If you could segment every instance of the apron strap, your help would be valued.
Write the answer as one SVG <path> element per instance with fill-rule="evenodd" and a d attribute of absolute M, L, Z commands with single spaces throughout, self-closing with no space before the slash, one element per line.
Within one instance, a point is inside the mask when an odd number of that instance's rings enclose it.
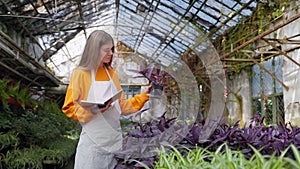
<path fill-rule="evenodd" d="M 93 68 L 91 71 L 92 85 L 93 83 L 94 81 L 95 83 L 95 72 Z"/>
<path fill-rule="evenodd" d="M 91 73 L 92 82 L 95 82 L 95 70 L 93 69 L 92 68 Z M 109 78 L 110 81 L 112 79 L 109 72 L 108 71 L 108 70 L 104 67 L 107 74 Z"/>
<path fill-rule="evenodd" d="M 112 79 L 110 75 L 110 74 L 106 68 L 105 69 L 105 70 L 110 80 Z"/>

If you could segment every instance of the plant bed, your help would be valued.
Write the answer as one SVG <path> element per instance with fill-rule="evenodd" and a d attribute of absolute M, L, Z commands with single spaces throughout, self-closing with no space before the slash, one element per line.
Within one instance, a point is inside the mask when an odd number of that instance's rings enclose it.
<path fill-rule="evenodd" d="M 256 149 L 252 147 L 254 154 L 248 159 L 245 157 L 242 151 L 232 151 L 225 142 L 215 151 L 210 151 L 206 148 L 202 148 L 200 147 L 193 149 L 182 148 L 180 149 L 173 147 L 167 149 L 163 148 L 159 154 L 159 158 L 154 164 L 154 168 L 165 169 L 174 168 L 195 168 L 218 169 L 235 169 L 239 168 L 244 169 L 283 169 L 281 168 L 289 169 L 300 168 L 300 162 L 298 158 L 294 160 L 284 156 L 290 151 L 292 151 L 295 157 L 300 157 L 300 153 L 294 145 L 289 146 L 288 148 L 284 150 L 280 156 L 273 155 L 263 155 Z M 141 164 L 146 168 L 151 168 L 144 164 Z"/>
<path fill-rule="evenodd" d="M 57 138 L 52 144 L 48 143 L 49 147 L 48 148 L 44 148 L 37 146 L 32 146 L 28 148 L 19 149 L 15 149 L 7 151 L 2 160 L 7 167 L 11 169 L 28 168 L 43 169 L 47 168 L 48 169 L 61 168 L 66 165 L 69 160 L 72 160 L 72 158 L 75 153 L 76 146 L 77 144 L 77 140 L 73 140 L 66 138 Z"/>
<path fill-rule="evenodd" d="M 38 102 L 32 98 L 30 93 L 28 93 L 29 89 L 23 88 L 21 90 L 19 83 L 8 83 L 8 80 L 0 80 L 1 97 L 0 112 L 0 154 L 1 166 L 2 168 L 17 169 L 29 168 L 36 169 L 41 169 L 47 167 L 57 168 L 62 167 L 67 164 L 69 160 L 73 160 L 79 135 L 80 127 L 76 122 L 66 117 L 58 105 L 55 101 L 41 98 Z M 12 86 L 12 84 L 17 84 L 17 86 Z M 53 164 L 49 164 L 50 160 Z"/>
<path fill-rule="evenodd" d="M 300 144 L 300 128 L 289 123 L 282 125 L 270 125 L 268 126 L 264 125 L 264 118 L 256 114 L 253 118 L 249 127 L 239 128 L 239 122 L 237 122 L 233 125 L 225 124 L 219 124 L 217 127 L 207 140 L 204 141 L 199 139 L 203 126 L 205 120 L 192 124 L 189 128 L 189 133 L 177 144 L 172 146 L 178 151 L 173 153 L 181 153 L 188 156 L 186 149 L 192 149 L 203 148 L 211 152 L 219 151 L 225 154 L 226 150 L 224 147 L 220 148 L 224 143 L 232 151 L 238 151 L 243 154 L 243 157 L 247 160 L 253 159 L 255 155 L 263 160 L 270 158 L 285 158 L 285 161 L 289 161 L 290 165 L 296 166 L 300 166 L 300 157 L 298 152 Z M 119 162 L 117 169 L 128 168 L 145 167 L 154 168 L 154 165 L 160 158 L 159 150 L 151 156 L 145 158 L 134 156 L 135 153 L 140 154 L 147 153 L 147 144 L 140 143 L 139 147 L 129 146 L 134 144 L 129 141 L 135 140 L 130 138 L 149 138 L 160 135 L 162 131 L 167 130 L 171 125 L 176 124 L 176 120 L 172 119 L 169 120 L 162 116 L 159 121 L 155 121 L 142 124 L 143 123 L 135 123 L 129 132 L 124 136 L 124 140 L 129 142 L 124 143 L 124 149 L 116 154 Z M 171 151 L 175 149 L 173 149 L 167 146 Z M 136 139 L 140 141 L 144 139 Z"/>

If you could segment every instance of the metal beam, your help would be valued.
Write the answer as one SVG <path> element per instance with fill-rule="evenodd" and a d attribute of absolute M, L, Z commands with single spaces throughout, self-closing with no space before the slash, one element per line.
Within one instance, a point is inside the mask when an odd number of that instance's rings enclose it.
<path fill-rule="evenodd" d="M 234 58 L 236 59 L 230 58 L 226 58 L 221 61 L 228 62 L 253 62 L 253 60 L 251 59 L 240 59 Z M 258 59 L 254 59 L 259 62 L 261 60 Z"/>
<path fill-rule="evenodd" d="M 33 39 L 40 48 L 42 51 L 43 49 L 43 47 L 39 44 L 38 40 L 36 40 L 34 36 L 32 34 L 27 28 L 24 24 L 24 23 L 19 20 L 19 18 L 16 18 L 17 22 L 19 22 L 19 23 L 26 32 L 30 37 L 32 39 Z M 4 1 L 5 0 L 1 0 L 1 1 L 5 7 L 10 13 L 11 11 L 11 14 L 15 15 L 17 14 L 13 11 L 12 10 Z"/>
<path fill-rule="evenodd" d="M 188 13 L 188 12 L 193 6 L 196 2 L 195 0 L 191 2 L 185 12 L 180 18 L 179 21 L 184 20 L 185 20 L 185 18 Z M 201 6 L 200 6 L 195 14 L 195 15 L 192 16 L 191 20 L 198 14 L 205 4 L 206 4 L 207 0 L 204 0 L 204 1 Z M 173 38 L 176 38 L 183 29 L 184 31 L 184 29 L 189 22 L 187 22 L 184 27 L 181 27 Z M 169 40 L 161 51 L 161 53 L 169 46 L 171 42 Z M 159 48 L 157 48 L 153 53 L 151 57 L 152 57 L 154 61 L 157 57 L 157 55 L 155 58 L 155 55 Z M 173 32 L 175 31 L 175 26 L 174 26 L 167 36 L 168 36 Z M 161 44 L 164 43 L 166 42 L 161 42 Z M 178 21 L 177 25 L 179 23 Z M 158 55 L 160 55 L 159 53 Z"/>
<path fill-rule="evenodd" d="M 277 47 L 277 46 L 263 38 L 262 38 L 264 41 L 270 45 L 275 49 L 281 54 L 282 54 L 294 63 L 298 66 L 300 67 L 300 64 L 295 60 L 289 56 L 288 56 L 287 52 L 283 51 Z"/>
<path fill-rule="evenodd" d="M 225 58 L 231 54 L 240 50 L 252 43 L 253 43 L 258 40 L 271 33 L 279 29 L 292 22 L 296 20 L 300 17 L 300 13 L 298 13 L 282 23 L 283 24 L 280 24 L 264 32 L 250 40 L 249 40 L 241 45 L 235 48 L 229 52 L 224 54 L 221 57 L 220 55 L 220 59 L 224 59 Z"/>
<path fill-rule="evenodd" d="M 149 9 L 145 15 L 143 22 L 141 25 L 140 30 L 139 28 L 139 32 L 137 38 L 137 39 L 134 44 L 133 46 L 133 50 L 136 51 L 137 51 L 138 48 L 143 40 L 144 37 L 147 32 L 144 32 L 141 36 L 141 34 L 143 31 L 145 23 L 147 28 L 150 24 L 154 16 L 155 12 L 153 12 L 148 21 L 148 23 L 146 23 L 147 21 L 147 19 L 146 19 L 149 15 L 149 13 L 154 2 L 154 0 L 151 1 L 151 2 L 151 6 L 150 4 Z M 157 3 L 156 8 L 155 6 L 155 10 L 158 6 L 160 2 L 160 0 Z M 143 36 L 140 38 L 138 37 Z"/>
<path fill-rule="evenodd" d="M 0 65 L 4 67 L 14 73 L 22 78 L 23 78 L 28 81 L 38 86 L 43 87 L 45 86 L 41 84 L 37 82 L 36 82 L 33 80 L 25 76 L 21 73 L 17 71 L 13 68 L 12 68 L 4 63 L 0 61 Z"/>
<path fill-rule="evenodd" d="M 87 38 L 87 34 L 84 22 L 83 14 L 81 2 L 80 0 L 78 1 L 77 1 L 79 16 L 80 16 L 80 20 L 82 20 L 82 23 L 79 25 L 81 25 L 84 32 L 85 37 Z"/>
<path fill-rule="evenodd" d="M 241 11 L 248 7 L 254 0 L 252 0 L 250 1 L 237 11 L 232 15 L 222 22 L 219 27 L 216 28 L 211 30 L 208 35 L 208 38 L 212 37 L 219 29 L 221 29 L 222 26 L 226 25 L 227 21 L 228 22 L 236 16 L 236 15 L 241 13 Z"/>
<path fill-rule="evenodd" d="M 260 67 L 260 69 L 264 70 L 265 72 L 269 74 L 272 78 L 279 82 L 288 92 L 289 88 L 289 87 L 284 84 L 281 80 L 276 77 L 273 73 L 268 70 L 263 66 L 256 60 L 251 56 L 247 53 L 243 53 L 247 56 L 249 56 L 247 57 Z"/>

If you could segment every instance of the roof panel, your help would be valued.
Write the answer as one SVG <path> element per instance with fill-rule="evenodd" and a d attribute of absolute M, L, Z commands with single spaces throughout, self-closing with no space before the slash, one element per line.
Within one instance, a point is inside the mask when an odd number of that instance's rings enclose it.
<path fill-rule="evenodd" d="M 203 0 L 199 1 L 181 0 L 110 0 L 101 0 L 61 1 L 43 0 L 44 4 L 40 1 L 21 1 L 3 0 L 6 4 L 0 4 L 0 12 L 4 17 L 0 17 L 0 21 L 4 22 L 23 32 L 26 37 L 34 36 L 43 38 L 41 45 L 45 48 L 44 60 L 50 59 L 46 55 L 52 56 L 65 44 L 66 44 L 79 33 L 90 29 L 103 29 L 111 31 L 114 37 L 130 47 L 137 50 L 138 53 L 146 53 L 150 56 L 157 56 L 166 57 L 163 62 L 170 63 L 176 58 L 179 58 L 187 49 L 195 47 L 195 39 L 205 37 L 208 33 L 210 39 L 214 38 L 230 27 L 236 25 L 244 15 L 250 15 L 255 8 L 257 0 Z M 202 50 L 203 46 L 197 48 L 197 50 Z M 84 42 L 80 39 L 78 43 Z M 26 25 L 22 27 L 22 23 Z M 249 6 L 244 6 L 249 3 Z M 26 27 L 27 31 L 24 31 Z"/>
<path fill-rule="evenodd" d="M 157 8 L 161 10 L 162 11 L 163 11 L 168 14 L 167 17 L 168 15 L 173 17 L 176 18 L 180 18 L 180 14 L 179 16 L 178 13 L 174 12 L 176 11 L 181 12 L 177 10 L 178 9 L 174 7 L 170 7 L 163 5 L 161 6 L 160 6 Z"/>

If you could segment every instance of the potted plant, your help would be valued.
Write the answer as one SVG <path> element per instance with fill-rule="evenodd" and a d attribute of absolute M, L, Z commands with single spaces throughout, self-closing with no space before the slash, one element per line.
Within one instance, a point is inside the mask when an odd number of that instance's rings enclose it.
<path fill-rule="evenodd" d="M 165 71 L 160 67 L 155 67 L 154 65 L 150 65 L 150 66 L 144 69 L 140 70 L 134 70 L 130 69 L 129 71 L 135 72 L 141 75 L 142 76 L 137 76 L 134 78 L 145 78 L 148 80 L 152 87 L 151 95 L 155 96 L 159 96 L 162 94 L 164 87 L 167 83 L 167 79 L 172 77 L 169 73 Z"/>

